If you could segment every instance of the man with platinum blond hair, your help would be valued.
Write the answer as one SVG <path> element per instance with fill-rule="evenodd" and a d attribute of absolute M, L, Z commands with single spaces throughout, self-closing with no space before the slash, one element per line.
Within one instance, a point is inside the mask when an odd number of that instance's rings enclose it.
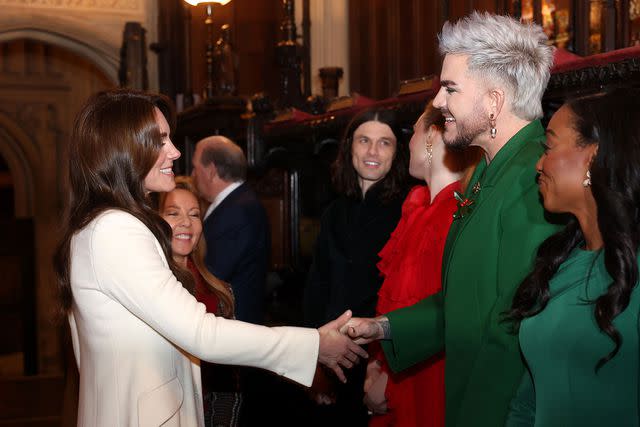
<path fill-rule="evenodd" d="M 542 153 L 545 133 L 539 119 L 542 115 L 541 99 L 550 75 L 554 52 L 540 26 L 523 24 L 509 17 L 475 12 L 455 23 L 446 22 L 439 37 L 441 52 L 444 56 L 441 77 L 441 87 L 433 102 L 445 117 L 444 143 L 461 148 L 472 145 L 481 147 L 486 153 L 473 175 L 464 195 L 459 195 L 459 206 L 448 236 L 443 258 L 443 291 L 412 306 L 375 319 L 352 319 L 348 333 L 362 342 L 380 339 L 390 366 L 395 371 L 406 369 L 444 349 L 446 355 L 446 426 L 504 426 L 509 403 L 517 388 L 523 373 L 517 338 L 502 320 L 502 315 L 510 306 L 515 290 L 530 270 L 538 245 L 559 228 L 546 222 L 538 193 L 535 164 Z"/>

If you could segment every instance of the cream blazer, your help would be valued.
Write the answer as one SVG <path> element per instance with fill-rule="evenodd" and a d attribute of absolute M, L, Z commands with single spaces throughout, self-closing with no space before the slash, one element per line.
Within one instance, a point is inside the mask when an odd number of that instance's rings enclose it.
<path fill-rule="evenodd" d="M 312 383 L 318 355 L 319 336 L 316 330 L 290 327 L 269 328 L 217 317 L 205 312 L 205 306 L 197 301 L 176 279 L 169 268 L 158 241 L 146 226 L 130 214 L 114 209 L 101 214 L 73 237 L 71 245 L 71 281 L 73 304 L 69 317 L 75 355 L 80 374 L 78 425 L 90 427 L 141 426 L 204 426 L 199 359 L 217 363 L 251 366 L 267 369 L 307 386 Z"/>

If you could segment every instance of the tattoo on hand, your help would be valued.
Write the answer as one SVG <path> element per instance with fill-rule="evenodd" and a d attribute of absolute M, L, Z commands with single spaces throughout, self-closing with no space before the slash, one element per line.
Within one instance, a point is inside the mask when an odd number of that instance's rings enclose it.
<path fill-rule="evenodd" d="M 381 329 L 382 331 L 382 339 L 388 340 L 391 339 L 391 334 L 390 323 L 387 317 L 383 316 L 377 319 L 377 323 Z"/>

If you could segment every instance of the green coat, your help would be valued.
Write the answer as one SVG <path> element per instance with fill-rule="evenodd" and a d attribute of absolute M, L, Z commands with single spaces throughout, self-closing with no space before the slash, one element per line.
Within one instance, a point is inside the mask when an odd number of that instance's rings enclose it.
<path fill-rule="evenodd" d="M 479 426 L 497 427 L 504 425 L 509 403 L 516 390 L 523 373 L 523 366 L 519 354 L 517 337 L 509 332 L 509 324 L 501 322 L 501 314 L 510 307 L 514 292 L 531 267 L 538 245 L 559 228 L 546 222 L 536 182 L 535 164 L 542 153 L 544 130 L 539 121 L 534 121 L 519 131 L 498 153 L 489 165 L 483 160 L 479 163 L 464 196 L 474 201 L 469 212 L 453 223 L 449 233 L 443 259 L 443 291 L 415 305 L 389 313 L 392 340 L 381 342 L 393 371 L 403 370 L 429 357 L 444 348 L 446 353 L 446 427 Z M 479 182 L 480 190 L 474 193 L 474 187 Z"/>

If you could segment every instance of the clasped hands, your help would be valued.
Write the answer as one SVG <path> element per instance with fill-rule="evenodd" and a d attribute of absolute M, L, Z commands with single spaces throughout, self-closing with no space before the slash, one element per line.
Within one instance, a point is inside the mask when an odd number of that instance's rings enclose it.
<path fill-rule="evenodd" d="M 359 357 L 368 358 L 368 353 L 359 346 L 384 337 L 384 332 L 379 318 L 352 318 L 351 310 L 347 310 L 341 316 L 319 328 L 320 341 L 318 361 L 333 371 L 341 382 L 347 382 L 342 367 L 350 369 L 359 361 Z"/>
<path fill-rule="evenodd" d="M 320 345 L 318 361 L 332 370 L 340 381 L 347 382 L 342 367 L 349 369 L 359 362 L 359 358 L 368 358 L 367 352 L 359 346 L 384 337 L 384 331 L 378 319 L 366 318 L 353 318 L 349 310 L 339 317 L 318 329 L 320 336 Z M 313 398 L 319 404 L 328 404 L 333 403 L 334 397 L 331 391 L 330 381 L 325 375 L 323 369 L 317 369 L 314 384 L 310 391 Z M 365 385 L 365 392 L 370 399 L 370 394 L 376 395 L 380 393 L 384 401 L 384 389 L 386 385 L 386 374 L 381 375 L 384 379 L 382 389 L 380 389 L 378 378 L 380 374 L 379 369 L 373 369 L 377 375 L 372 375 L 372 368 L 380 366 L 375 361 L 371 361 L 367 369 L 367 381 Z M 381 413 L 386 410 L 380 410 L 382 406 L 386 407 L 386 402 L 364 402 L 375 412 Z M 372 406 L 379 408 L 376 412 Z M 372 384 L 372 390 L 368 390 Z"/>

